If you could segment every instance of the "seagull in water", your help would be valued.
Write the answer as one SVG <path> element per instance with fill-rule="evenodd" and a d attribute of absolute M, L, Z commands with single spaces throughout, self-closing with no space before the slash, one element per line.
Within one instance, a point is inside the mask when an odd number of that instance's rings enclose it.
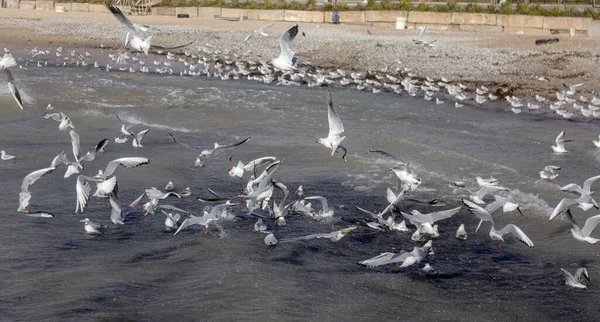
<path fill-rule="evenodd" d="M 15 157 L 14 155 L 10 155 L 8 154 L 3 150 L 1 151 L 0 152 L 0 158 L 5 161 L 8 160 L 14 159 Z"/>
<path fill-rule="evenodd" d="M 341 137 L 344 132 L 344 127 L 342 122 L 333 106 L 332 101 L 331 95 L 329 91 L 327 91 L 328 109 L 328 116 L 329 130 L 327 138 L 319 138 L 316 142 L 321 144 L 332 151 L 331 155 L 333 156 L 341 142 L 346 138 L 345 136 Z"/>
<path fill-rule="evenodd" d="M 0 59 L 0 69 L 4 71 L 4 73 L 9 90 L 19 107 L 23 110 L 23 102 L 20 94 L 15 84 L 12 74 L 8 69 L 8 68 L 16 66 L 17 64 L 14 58 L 11 54 L 7 53 Z"/>
<path fill-rule="evenodd" d="M 101 234 L 100 230 L 99 229 L 103 227 L 103 226 L 97 223 L 93 222 L 87 218 L 83 219 L 85 220 L 80 220 L 80 222 L 83 222 L 85 231 L 88 234 L 97 235 Z"/>
<path fill-rule="evenodd" d="M 294 39 L 298 33 L 298 25 L 294 24 L 284 31 L 279 40 L 280 47 L 281 51 L 279 56 L 271 60 L 271 62 L 275 68 L 282 70 L 283 72 L 290 71 L 297 73 L 300 71 L 292 65 L 298 60 L 294 57 L 294 53 L 292 43 Z"/>
<path fill-rule="evenodd" d="M 283 243 L 296 241 L 303 240 L 307 240 L 319 238 L 325 238 L 330 240 L 334 242 L 338 242 L 340 240 L 344 237 L 353 232 L 359 227 L 355 225 L 347 228 L 336 231 L 329 233 L 313 234 L 305 236 L 286 239 L 279 240 L 279 243 Z"/>
<path fill-rule="evenodd" d="M 570 152 L 566 150 L 564 146 L 564 143 L 569 142 L 574 140 L 572 139 L 566 139 L 564 138 L 565 134 L 565 131 L 562 131 L 557 137 L 555 141 L 557 145 L 553 145 L 552 148 L 555 153 L 566 153 Z"/>
<path fill-rule="evenodd" d="M 269 36 L 267 35 L 269 34 L 265 33 L 266 29 L 270 28 L 275 23 L 270 23 L 272 24 L 265 25 L 256 30 L 254 30 L 245 38 L 244 42 L 248 41 L 248 40 L 253 38 L 259 35 L 261 35 L 265 37 Z"/>
<path fill-rule="evenodd" d="M 565 284 L 568 286 L 575 288 L 584 289 L 588 287 L 584 284 L 584 281 L 588 283 L 591 283 L 587 270 L 584 268 L 580 268 L 576 270 L 575 275 L 573 275 L 569 272 L 562 268 L 559 269 L 565 274 Z"/>

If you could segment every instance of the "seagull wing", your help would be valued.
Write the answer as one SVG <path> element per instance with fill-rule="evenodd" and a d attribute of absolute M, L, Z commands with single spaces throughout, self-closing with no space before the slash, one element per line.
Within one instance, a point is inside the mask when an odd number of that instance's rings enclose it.
<path fill-rule="evenodd" d="M 118 202 L 117 198 L 113 197 L 113 195 L 112 194 L 109 198 L 112 210 L 111 211 L 111 221 L 116 224 L 124 224 L 123 221 L 123 217 L 121 212 L 121 208 Z"/>
<path fill-rule="evenodd" d="M 194 43 L 196 41 L 191 41 L 191 42 L 181 45 L 173 46 L 169 46 L 151 45 L 150 48 L 160 50 L 169 50 L 180 49 L 188 46 Z"/>
<path fill-rule="evenodd" d="M 96 153 L 100 153 L 104 152 L 104 148 L 108 145 L 109 141 L 109 139 L 104 138 L 106 139 L 101 140 L 96 146 L 94 150 L 95 150 Z"/>
<path fill-rule="evenodd" d="M 502 191 L 507 191 L 509 190 L 503 187 L 485 185 L 479 189 L 474 195 L 482 199 L 487 195 L 490 194 L 494 194 L 498 193 Z"/>
<path fill-rule="evenodd" d="M 46 119 L 50 119 L 50 118 L 58 122 L 60 122 L 62 119 L 61 113 L 54 113 L 48 114 L 47 112 L 42 116 Z"/>
<path fill-rule="evenodd" d="M 332 102 L 332 98 L 330 93 L 331 92 L 327 91 L 328 115 L 329 128 L 329 132 L 328 137 L 336 137 L 341 135 L 344 131 L 344 127 L 342 122 L 333 106 Z"/>
<path fill-rule="evenodd" d="M 375 153 L 381 154 L 383 156 L 391 159 L 397 162 L 402 163 L 403 163 L 397 156 L 391 153 L 381 150 L 370 150 L 366 152 L 366 154 Z"/>
<path fill-rule="evenodd" d="M 578 203 L 578 201 L 573 199 L 567 198 L 563 198 L 555 208 L 551 214 L 549 220 L 553 219 L 557 216 L 564 211 L 568 210 L 568 207 L 573 204 Z"/>
<path fill-rule="evenodd" d="M 310 196 L 303 199 L 310 200 L 317 200 L 321 203 L 322 207 L 322 210 L 324 213 L 329 211 L 328 203 L 325 197 L 319 196 Z"/>
<path fill-rule="evenodd" d="M 293 46 L 292 42 L 298 33 L 298 24 L 293 24 L 288 29 L 283 32 L 279 40 L 280 47 L 281 51 L 278 58 L 286 60 L 292 62 L 294 55 Z"/>
<path fill-rule="evenodd" d="M 562 268 L 559 269 L 565 274 L 566 280 L 566 284 L 577 284 L 578 282 L 573 275 L 569 272 Z"/>
<path fill-rule="evenodd" d="M 70 130 L 70 132 L 72 147 L 73 153 L 75 160 L 79 160 L 79 155 L 81 154 L 80 145 L 80 140 L 79 136 L 74 130 Z"/>
<path fill-rule="evenodd" d="M 112 5 L 107 2 L 103 3 L 109 11 L 113 14 L 118 21 L 122 23 L 125 27 L 131 34 L 136 35 L 138 31 L 138 30 L 133 24 L 123 13 L 120 9 Z"/>
<path fill-rule="evenodd" d="M 146 130 L 141 131 L 137 133 L 136 138 L 136 139 L 139 145 L 141 143 L 142 137 L 143 139 L 144 135 L 146 135 L 149 130 L 150 129 L 146 129 Z"/>
<path fill-rule="evenodd" d="M 179 141 L 170 133 L 168 133 L 169 135 L 173 140 L 175 142 L 187 148 L 201 152 L 205 149 L 198 148 L 184 143 L 183 143 Z"/>
<path fill-rule="evenodd" d="M 591 191 L 591 187 L 593 183 L 599 179 L 600 179 L 600 175 L 598 175 L 590 178 L 584 181 L 583 188 L 584 191 L 588 193 L 592 192 Z"/>
<path fill-rule="evenodd" d="M 184 220 L 177 230 L 174 235 L 175 237 L 181 230 L 185 229 L 191 225 L 198 224 L 200 224 L 200 220 L 199 222 L 200 217 L 190 215 L 190 217 Z"/>
<path fill-rule="evenodd" d="M 432 224 L 440 220 L 447 219 L 459 212 L 462 207 L 457 207 L 452 209 L 436 212 L 425 214 L 425 215 L 428 219 L 428 221 Z"/>
<path fill-rule="evenodd" d="M 596 215 L 587 219 L 584 225 L 581 229 L 581 234 L 585 237 L 589 237 L 591 233 L 596 227 L 600 222 L 600 215 Z"/>
<path fill-rule="evenodd" d="M 494 222 L 494 221 L 490 213 L 485 210 L 485 209 L 470 201 L 465 199 L 461 200 L 467 207 L 470 212 L 474 215 L 480 219 L 484 221 L 488 221 L 492 223 L 493 226 Z"/>
<path fill-rule="evenodd" d="M 98 197 L 103 198 L 111 194 L 117 194 L 118 190 L 117 180 L 116 176 L 113 176 L 113 177 L 107 180 L 100 182 L 97 184 L 97 188 L 94 194 L 95 197 Z"/>
<path fill-rule="evenodd" d="M 20 94 L 15 84 L 14 79 L 11 72 L 7 69 L 3 69 L 6 75 L 8 88 L 12 95 L 15 100 L 21 109 L 21 110 L 25 109 L 23 107 L 23 102 Z"/>
<path fill-rule="evenodd" d="M 49 167 L 32 172 L 26 176 L 24 178 L 22 182 L 21 189 L 22 192 L 27 192 L 29 186 L 34 184 L 38 179 L 45 175 L 50 173 L 56 169 L 55 167 Z"/>
<path fill-rule="evenodd" d="M 187 211 L 177 207 L 170 205 L 159 205 L 158 208 L 167 209 L 167 210 L 180 212 L 184 214 L 189 214 L 191 213 Z"/>
<path fill-rule="evenodd" d="M 149 163 L 149 159 L 141 157 L 125 157 L 110 161 L 107 166 L 103 174 L 105 178 L 113 174 L 116 168 L 120 165 L 126 168 L 132 168 L 147 164 Z"/>
<path fill-rule="evenodd" d="M 61 153 L 54 158 L 50 166 L 51 168 L 55 168 L 62 163 L 63 164 L 68 165 L 68 160 L 64 151 L 61 152 Z"/>
<path fill-rule="evenodd" d="M 579 282 L 583 281 L 583 279 L 587 280 L 588 282 L 592 282 L 591 281 L 587 272 L 586 268 L 582 268 L 584 267 L 577 269 L 574 276 Z"/>
<path fill-rule="evenodd" d="M 86 206 L 90 196 L 91 187 L 87 181 L 89 178 L 85 176 L 81 175 L 77 177 L 76 190 L 77 198 L 76 209 L 75 213 L 79 212 L 83 212 Z"/>
<path fill-rule="evenodd" d="M 274 25 L 274 23 L 270 23 L 272 24 L 265 25 L 261 27 L 257 30 L 255 31 L 259 34 L 265 32 L 266 30 L 267 29 Z"/>
<path fill-rule="evenodd" d="M 220 145 L 216 146 L 214 150 L 218 150 L 216 149 L 222 150 L 231 149 L 239 146 L 245 143 L 251 139 L 251 137 L 249 137 L 243 140 L 232 144 L 226 145 Z"/>
<path fill-rule="evenodd" d="M 497 232 L 500 235 L 504 235 L 510 233 L 512 234 L 521 241 L 530 247 L 533 247 L 534 245 L 533 243 L 525 233 L 515 225 L 513 224 L 509 224 Z"/>

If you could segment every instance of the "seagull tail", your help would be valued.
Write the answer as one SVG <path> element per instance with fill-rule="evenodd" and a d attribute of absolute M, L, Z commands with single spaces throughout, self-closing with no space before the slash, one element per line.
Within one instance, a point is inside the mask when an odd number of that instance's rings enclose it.
<path fill-rule="evenodd" d="M 148 51 L 151 45 L 152 37 L 153 36 L 148 36 L 144 41 L 142 46 L 141 47 L 145 55 L 148 55 Z"/>

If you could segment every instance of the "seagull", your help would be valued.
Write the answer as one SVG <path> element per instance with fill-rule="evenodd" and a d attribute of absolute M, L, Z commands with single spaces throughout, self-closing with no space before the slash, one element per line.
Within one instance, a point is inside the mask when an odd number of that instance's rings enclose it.
<path fill-rule="evenodd" d="M 277 238 L 271 233 L 264 238 L 264 243 L 268 246 L 275 246 L 278 242 Z"/>
<path fill-rule="evenodd" d="M 565 133 L 565 131 L 561 131 L 559 135 L 557 137 L 555 143 L 556 141 L 556 145 L 553 145 L 552 148 L 555 153 L 567 153 L 570 152 L 566 150 L 563 143 L 573 141 L 573 139 L 564 139 Z"/>
<path fill-rule="evenodd" d="M 181 216 L 181 215 L 177 213 L 174 216 L 172 213 L 168 213 L 163 210 L 160 211 L 166 216 L 165 223 L 164 223 L 166 228 L 169 229 L 173 229 L 178 228 L 177 223 L 179 220 Z"/>
<path fill-rule="evenodd" d="M 568 221 L 572 224 L 573 228 L 570 230 L 572 235 L 576 240 L 586 242 L 590 244 L 596 244 L 600 239 L 589 237 L 592 232 L 600 222 L 600 215 L 593 216 L 588 218 L 582 228 L 579 226 L 572 216 L 570 209 L 567 209 L 565 213 L 566 213 L 566 217 Z"/>
<path fill-rule="evenodd" d="M 584 268 L 580 268 L 576 270 L 575 275 L 573 275 L 569 272 L 562 268 L 559 269 L 565 274 L 565 284 L 574 288 L 584 289 L 588 287 L 582 282 L 587 281 L 587 283 L 591 283 L 589 276 L 586 269 Z"/>
<path fill-rule="evenodd" d="M 29 212 L 29 203 L 31 198 L 31 194 L 28 189 L 30 185 L 32 185 L 39 179 L 55 170 L 56 169 L 55 165 L 50 167 L 37 170 L 32 172 L 25 176 L 22 182 L 21 188 L 21 192 L 19 194 L 19 205 L 18 212 Z"/>
<path fill-rule="evenodd" d="M 69 117 L 62 112 L 48 114 L 47 112 L 42 116 L 46 119 L 50 118 L 58 122 L 60 122 L 59 123 L 58 127 L 60 131 L 63 131 L 69 128 L 74 129 L 74 126 Z"/>
<path fill-rule="evenodd" d="M 488 179 L 484 179 L 479 176 L 477 176 L 476 179 L 477 182 L 480 187 L 487 186 L 495 186 L 499 183 L 498 179 L 491 177 Z"/>
<path fill-rule="evenodd" d="M 467 240 L 468 236 L 466 231 L 465 228 L 464 224 L 461 224 L 457 230 L 456 233 L 456 238 L 460 240 Z"/>
<path fill-rule="evenodd" d="M 8 87 L 8 88 L 19 107 L 23 110 L 23 102 L 20 94 L 15 84 L 12 74 L 8 68 L 16 66 L 17 64 L 14 58 L 11 54 L 6 53 L 0 60 L 0 67 L 4 72 Z"/>
<path fill-rule="evenodd" d="M 576 199 L 567 198 L 563 198 L 555 208 L 551 214 L 550 219 L 551 220 L 564 211 L 572 204 L 579 203 L 581 208 L 588 211 L 592 206 L 598 209 L 598 205 L 594 199 L 590 196 L 594 193 L 591 189 L 592 184 L 599 179 L 600 179 L 600 175 L 589 178 L 585 182 L 584 180 L 583 188 L 578 185 L 574 183 L 569 184 L 562 187 L 561 188 L 562 191 L 571 191 L 580 194 L 580 197 Z"/>
<path fill-rule="evenodd" d="M 96 191 L 93 196 L 103 199 L 107 197 L 115 197 L 118 193 L 117 179 L 115 175 L 111 179 L 106 180 L 79 175 L 77 178 L 76 187 L 77 200 L 75 213 L 79 212 L 83 212 L 86 206 L 90 196 L 91 191 L 91 187 L 89 186 L 89 182 L 97 182 L 97 187 Z M 119 211 L 120 213 L 120 206 Z"/>
<path fill-rule="evenodd" d="M 121 133 L 132 138 L 132 143 L 133 147 L 143 147 L 141 143 L 142 138 L 146 135 L 149 130 L 150 129 L 146 129 L 139 132 L 137 134 L 131 131 L 129 129 L 137 124 L 132 124 L 128 126 L 123 125 L 122 123 L 120 130 Z M 121 120 L 118 116 L 116 117 L 120 120 Z M 116 142 L 119 143 L 121 142 Z"/>
<path fill-rule="evenodd" d="M 493 218 L 489 212 L 483 208 L 472 202 L 463 198 L 463 202 L 467 207 L 471 213 L 480 219 L 491 222 L 491 227 L 489 235 L 492 241 L 498 241 L 498 248 L 502 248 L 500 242 L 504 242 L 503 235 L 510 233 L 514 235 L 518 239 L 525 244 L 530 247 L 534 247 L 534 244 L 524 232 L 514 224 L 509 224 L 499 230 L 496 230 Z"/>
<path fill-rule="evenodd" d="M 353 232 L 359 227 L 355 225 L 340 230 L 331 232 L 329 233 L 313 234 L 305 236 L 286 239 L 279 240 L 279 243 L 294 242 L 292 241 L 306 240 L 322 238 L 328 239 L 334 242 L 338 242 L 340 240 L 344 237 Z"/>
<path fill-rule="evenodd" d="M 412 210 L 410 215 L 401 211 L 402 216 L 412 224 L 416 226 L 423 232 L 427 234 L 432 235 L 432 237 L 437 237 L 440 235 L 434 225 L 436 221 L 442 220 L 450 218 L 454 215 L 460 211 L 461 207 L 456 207 L 456 208 L 435 212 L 425 214 L 421 213 L 417 210 Z"/>
<path fill-rule="evenodd" d="M 375 153 L 376 153 L 388 158 L 394 161 L 397 164 L 394 166 L 408 166 L 408 162 L 405 162 L 401 160 L 395 155 L 382 150 L 370 150 L 364 153 L 368 154 Z"/>
<path fill-rule="evenodd" d="M 276 160 L 276 157 L 269 156 L 267 157 L 262 157 L 251 161 L 244 165 L 243 161 L 238 161 L 238 164 L 234 166 L 232 162 L 232 158 L 229 159 L 233 167 L 229 171 L 229 175 L 232 177 L 242 177 L 245 171 L 255 171 L 256 168 L 260 166 L 265 165 L 272 162 Z"/>
<path fill-rule="evenodd" d="M 333 209 L 329 208 L 328 203 L 326 198 L 321 196 L 311 196 L 309 197 L 305 197 L 304 200 L 317 200 L 321 203 L 322 207 L 321 211 L 315 213 L 313 211 L 312 215 L 320 219 L 332 217 L 334 213 Z"/>
<path fill-rule="evenodd" d="M 222 151 L 235 148 L 247 142 L 252 137 L 249 137 L 239 142 L 234 143 L 227 145 L 222 145 L 215 142 L 213 149 L 204 148 L 204 149 L 196 147 L 183 143 L 179 141 L 170 133 L 168 133 L 173 140 L 175 142 L 183 146 L 196 151 L 200 152 L 199 156 L 197 160 L 200 164 L 199 166 L 203 165 L 202 159 L 207 158 L 217 151 Z"/>
<path fill-rule="evenodd" d="M 10 155 L 5 152 L 5 150 L 1 150 L 3 151 L 0 151 L 0 158 L 5 161 L 8 160 L 14 159 L 15 157 L 14 155 Z"/>
<path fill-rule="evenodd" d="M 86 233 L 94 235 L 94 234 L 98 235 L 102 233 L 100 231 L 99 229 L 105 226 L 103 226 L 97 223 L 90 221 L 89 218 L 84 218 L 86 219 L 82 220 L 79 221 L 84 223 L 84 228 Z"/>
<path fill-rule="evenodd" d="M 367 223 L 368 226 L 372 228 L 379 229 L 378 227 L 383 226 L 387 226 L 390 231 L 394 231 L 407 232 L 408 229 L 404 220 L 402 222 L 398 223 L 395 222 L 396 215 L 390 215 L 387 219 L 383 219 L 383 213 L 376 214 L 372 212 L 357 206 L 354 206 L 359 210 L 368 214 L 374 219 L 378 220 L 376 223 Z"/>
<path fill-rule="evenodd" d="M 484 204 L 483 198 L 489 194 L 495 194 L 504 191 L 508 191 L 508 189 L 502 187 L 494 186 L 482 186 L 479 190 L 474 193 L 469 189 L 465 189 L 469 192 L 470 196 L 468 197 L 474 202 L 478 204 Z"/>
<path fill-rule="evenodd" d="M 174 235 L 175 237 L 182 230 L 192 225 L 200 225 L 205 227 L 205 235 L 208 231 L 209 224 L 217 221 L 220 217 L 221 212 L 225 211 L 233 204 L 227 203 L 224 204 L 218 205 L 212 208 L 210 212 L 206 211 L 203 212 L 203 216 L 197 216 L 191 215 L 186 219 L 184 220 Z"/>
<path fill-rule="evenodd" d="M 270 27 L 274 25 L 273 24 L 272 22 L 271 24 L 265 25 L 256 30 L 254 30 L 245 38 L 244 42 L 248 41 L 248 40 L 253 38 L 259 35 L 261 35 L 267 38 L 268 34 L 264 32 Z"/>
<path fill-rule="evenodd" d="M 595 147 L 600 148 L 600 136 L 599 134 L 599 139 L 597 140 L 593 140 L 593 143 Z"/>
<path fill-rule="evenodd" d="M 328 109 L 328 116 L 329 130 L 327 138 L 319 138 L 316 142 L 321 144 L 327 148 L 331 149 L 332 151 L 331 155 L 333 156 L 341 142 L 346 138 L 345 136 L 341 137 L 344 132 L 344 127 L 342 122 L 333 106 L 332 101 L 331 95 L 329 91 L 327 91 Z"/>
<path fill-rule="evenodd" d="M 431 244 L 432 246 L 432 241 L 428 241 L 424 246 L 420 247 L 414 247 L 411 252 L 405 251 L 404 250 L 399 253 L 395 253 L 387 252 L 366 260 L 359 262 L 359 264 L 364 266 L 371 267 L 375 267 L 395 263 L 403 263 L 401 264 L 397 264 L 397 268 L 409 267 L 418 262 L 427 257 L 432 251 Z"/>
<path fill-rule="evenodd" d="M 434 43 L 438 40 L 426 41 L 425 42 L 424 36 L 427 26 L 424 26 L 421 30 L 419 35 L 419 39 L 413 39 L 413 42 L 417 43 L 415 44 L 420 44 L 431 47 L 435 47 L 435 45 Z"/>
<path fill-rule="evenodd" d="M 138 34 L 139 32 L 139 28 L 136 28 L 128 18 L 122 13 L 120 9 L 112 5 L 107 2 L 104 2 L 105 7 L 114 15 L 116 19 L 124 25 L 127 30 L 128 34 L 132 34 L 132 38 L 129 42 L 128 36 L 126 40 L 125 45 L 129 44 L 132 49 L 139 51 L 144 52 L 145 55 L 148 55 L 148 51 L 151 45 L 152 36 L 147 37 L 146 39 L 142 39 Z"/>
<path fill-rule="evenodd" d="M 271 62 L 275 68 L 279 69 L 285 72 L 290 71 L 296 73 L 300 71 L 292 65 L 298 60 L 294 56 L 293 48 L 292 43 L 294 39 L 298 33 L 298 24 L 293 24 L 287 29 L 283 32 L 279 40 L 280 47 L 281 51 L 279 56 L 271 60 Z"/>
<path fill-rule="evenodd" d="M 557 176 L 558 178 L 559 174 L 555 172 L 562 169 L 558 166 L 549 165 L 545 167 L 544 168 L 544 169 L 539 172 L 540 178 L 549 181 L 553 181 Z"/>
<path fill-rule="evenodd" d="M 422 180 L 414 175 L 399 167 L 394 167 L 388 170 L 391 171 L 389 172 L 393 171 L 400 181 L 403 183 L 404 189 L 408 189 L 413 190 L 415 189 L 421 184 Z"/>

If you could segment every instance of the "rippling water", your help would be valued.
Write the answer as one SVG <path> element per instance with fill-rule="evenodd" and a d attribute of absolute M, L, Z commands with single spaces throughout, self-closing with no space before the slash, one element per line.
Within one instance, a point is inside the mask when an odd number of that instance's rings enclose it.
<path fill-rule="evenodd" d="M 0 315 L 3 320 L 254 320 L 258 321 L 305 320 L 468 320 L 596 320 L 599 292 L 595 284 L 585 291 L 566 290 L 560 267 L 573 271 L 580 266 L 587 267 L 593 281 L 600 276 L 597 247 L 574 241 L 564 220 L 547 221 L 550 210 L 567 194 L 557 188 L 599 174 L 599 154 L 591 142 L 600 132 L 597 125 L 546 119 L 478 108 L 461 108 L 393 95 L 332 90 L 333 99 L 347 131 L 348 164 L 314 141 L 328 132 L 324 90 L 301 87 L 281 87 L 250 82 L 106 72 L 90 69 L 33 67 L 18 72 L 27 107 L 22 113 L 2 86 L 0 106 L 3 114 L 0 147 L 18 159 L 1 162 L 0 210 L 6 219 L 0 227 L 0 286 Z M 244 181 L 228 177 L 229 157 L 246 161 L 269 154 L 285 160 L 274 176 L 293 190 L 302 183 L 307 195 L 324 195 L 335 209 L 335 220 L 326 224 L 293 215 L 285 227 L 277 228 L 268 220 L 267 224 L 280 239 L 343 228 L 366 218 L 353 205 L 376 211 L 385 208 L 385 189 L 396 184 L 386 160 L 363 153 L 371 148 L 389 151 L 410 162 L 410 169 L 424 180 L 420 188 L 409 196 L 420 199 L 439 198 L 454 208 L 465 195 L 448 187 L 451 180 L 466 180 L 474 189 L 476 176 L 498 178 L 520 204 L 527 218 L 512 213 L 496 215 L 498 225 L 515 222 L 536 244 L 530 249 L 510 236 L 501 250 L 488 240 L 487 226 L 475 234 L 476 220 L 466 210 L 439 225 L 441 236 L 434 240 L 435 255 L 427 260 L 439 273 L 429 278 L 416 266 L 409 272 L 390 266 L 369 269 L 355 263 L 383 252 L 414 248 L 409 234 L 374 233 L 366 228 L 335 243 L 325 239 L 282 244 L 271 250 L 264 247 L 263 235 L 253 231 L 255 217 L 222 222 L 225 236 L 215 229 L 205 237 L 202 229 L 189 229 L 175 237 L 163 228 L 164 217 L 159 214 L 142 218 L 140 213 L 129 214 L 123 227 L 110 224 L 110 206 L 93 198 L 83 214 L 74 215 L 76 175 L 63 180 L 64 167 L 33 184 L 31 209 L 49 211 L 57 215 L 50 221 L 18 215 L 18 190 L 24 175 L 47 166 L 57 153 L 72 151 L 68 133 L 58 131 L 56 122 L 41 117 L 48 102 L 71 117 L 80 136 L 83 151 L 91 149 L 102 138 L 112 139 L 106 152 L 86 167 L 84 174 L 94 174 L 111 160 L 123 156 L 150 157 L 150 164 L 136 169 L 117 169 L 122 207 L 151 185 L 162 189 L 171 180 L 180 188 L 191 187 L 194 197 L 168 202 L 197 213 L 206 206 L 192 198 L 207 194 L 207 186 L 225 195 L 237 194 Z M 252 139 L 239 149 L 211 157 L 204 168 L 194 168 L 195 153 L 172 142 L 166 132 L 172 132 L 181 141 L 207 148 L 214 142 L 229 143 L 251 135 Z M 133 130 L 150 129 L 140 149 L 113 143 L 121 126 L 114 114 L 136 125 Z M 568 145 L 569 155 L 554 155 L 550 148 L 561 129 L 576 140 Z M 536 173 L 549 163 L 564 167 L 555 183 L 540 182 Z M 109 226 L 101 236 L 87 236 L 79 220 L 86 217 Z M 464 222 L 470 235 L 466 243 L 455 240 L 454 232 Z M 402 210 L 433 210 L 407 201 Z M 594 213 L 573 212 L 580 220 Z"/>

